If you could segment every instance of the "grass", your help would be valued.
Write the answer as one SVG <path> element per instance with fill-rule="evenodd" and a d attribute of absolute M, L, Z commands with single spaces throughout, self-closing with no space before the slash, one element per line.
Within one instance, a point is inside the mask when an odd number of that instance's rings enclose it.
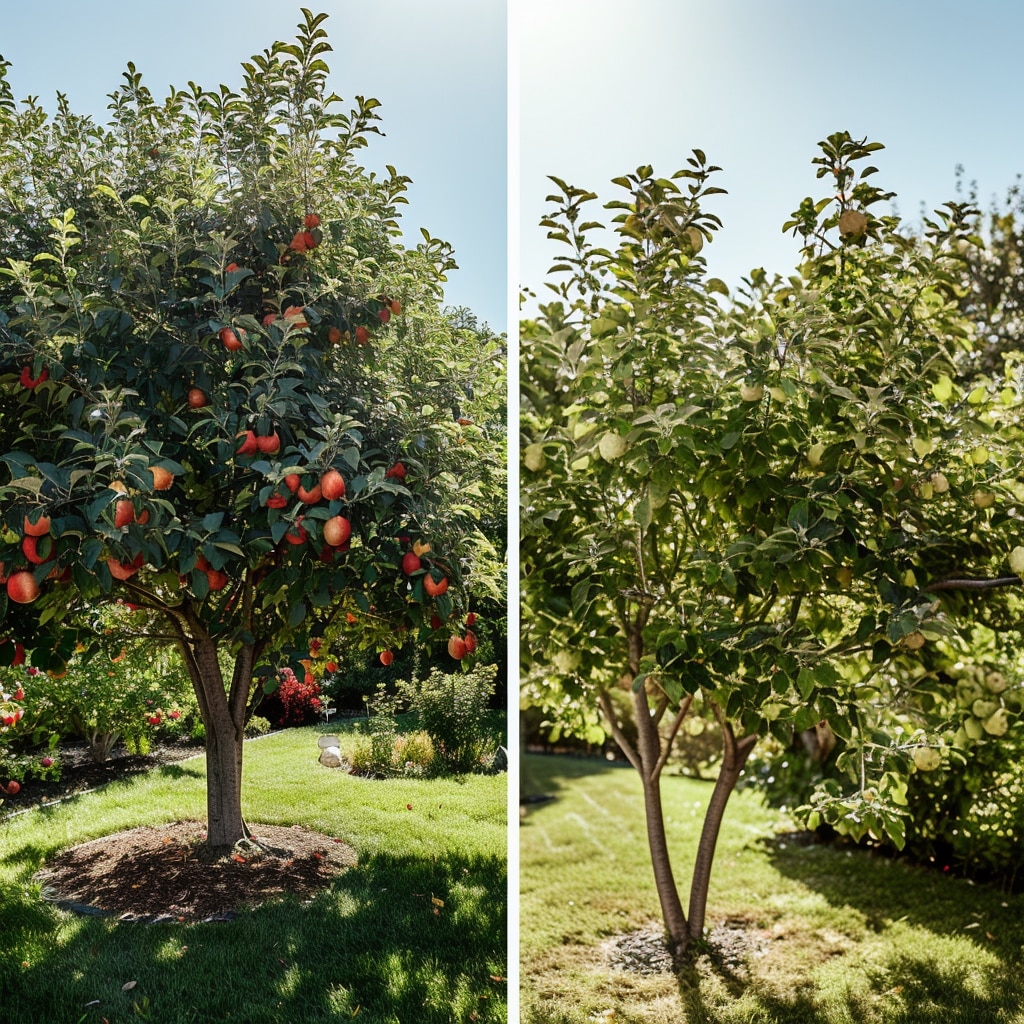
<path fill-rule="evenodd" d="M 865 851 L 793 842 L 777 812 L 766 810 L 753 792 L 736 793 L 727 811 L 713 870 L 707 921 L 741 926 L 760 937 L 763 952 L 750 960 L 747 977 L 713 968 L 689 969 L 680 977 L 646 978 L 607 967 L 600 944 L 612 936 L 661 922 L 643 827 L 640 781 L 633 770 L 580 759 L 533 756 L 522 768 L 526 792 L 554 794 L 557 800 L 531 808 L 520 829 L 522 1022 L 572 1024 L 597 1021 L 640 1024 L 1024 1024 L 1024 899 Z M 710 783 L 666 777 L 662 787 L 676 876 L 685 894 Z"/>
<path fill-rule="evenodd" d="M 242 807 L 248 820 L 272 824 L 300 824 L 342 839 L 356 849 L 360 862 L 307 905 L 290 899 L 245 912 L 229 924 L 128 925 L 68 914 L 43 903 L 30 875 L 58 849 L 123 829 L 205 815 L 205 766 L 202 758 L 171 765 L 59 804 L 0 822 L 0 1021 L 114 1024 L 150 1020 L 166 1024 L 215 1021 L 277 1024 L 355 1021 L 379 1024 L 398 1022 L 506 1021 L 506 777 L 502 775 L 423 780 L 366 780 L 318 765 L 316 739 L 321 729 L 293 729 L 246 744 Z M 444 901 L 436 916 L 432 896 Z"/>

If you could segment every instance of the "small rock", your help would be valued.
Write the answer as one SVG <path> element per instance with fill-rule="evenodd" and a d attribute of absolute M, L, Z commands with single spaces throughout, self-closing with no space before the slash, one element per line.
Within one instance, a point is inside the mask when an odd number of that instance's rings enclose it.
<path fill-rule="evenodd" d="M 343 762 L 341 755 L 340 748 L 336 746 L 329 746 L 322 749 L 321 753 L 318 759 L 321 764 L 327 767 L 332 768 L 341 767 Z"/>

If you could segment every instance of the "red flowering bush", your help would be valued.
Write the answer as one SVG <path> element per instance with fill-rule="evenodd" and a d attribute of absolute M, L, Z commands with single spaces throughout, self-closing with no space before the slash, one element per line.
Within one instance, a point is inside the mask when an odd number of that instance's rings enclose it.
<path fill-rule="evenodd" d="M 301 682 L 291 668 L 286 667 L 279 670 L 278 674 L 279 684 L 275 694 L 281 702 L 283 712 L 277 723 L 281 725 L 299 725 L 304 724 L 316 716 L 321 709 L 320 687 L 310 672 L 306 673 Z"/>

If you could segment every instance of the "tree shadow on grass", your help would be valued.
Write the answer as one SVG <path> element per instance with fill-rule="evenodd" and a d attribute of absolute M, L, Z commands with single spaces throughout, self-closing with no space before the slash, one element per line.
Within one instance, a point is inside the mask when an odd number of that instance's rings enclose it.
<path fill-rule="evenodd" d="M 189 777 L 198 778 L 206 778 L 205 759 L 202 766 L 189 762 L 185 764 L 179 763 L 162 765 L 150 772 L 155 776 L 161 776 L 176 780 Z"/>
<path fill-rule="evenodd" d="M 624 768 L 632 770 L 630 765 L 619 762 L 610 762 L 598 758 L 567 754 L 532 753 L 522 758 L 520 764 L 520 803 L 525 812 L 520 823 L 528 823 L 530 816 L 542 809 L 545 803 L 559 799 L 573 782 L 583 777 L 621 772 Z"/>
<path fill-rule="evenodd" d="M 865 928 L 883 937 L 887 931 L 908 926 L 930 932 L 935 940 L 915 942 L 904 935 L 883 960 L 875 949 L 870 964 L 858 964 L 859 991 L 848 991 L 844 1019 L 902 1024 L 995 1024 L 1017 1019 L 1024 1009 L 1024 983 L 1020 970 L 1020 951 L 1024 946 L 1024 931 L 1019 902 L 989 887 L 976 885 L 867 850 L 817 844 L 799 835 L 761 839 L 772 864 L 781 874 L 820 894 L 831 906 L 858 914 Z M 781 1022 L 821 1019 L 807 1016 L 809 995 L 805 992 L 783 994 L 766 990 L 754 983 L 761 1006 Z"/>
<path fill-rule="evenodd" d="M 0 901 L 0 971 L 1 1019 L 21 1022 L 66 1020 L 126 1024 L 142 1017 L 170 1024 L 198 1021 L 244 1020 L 253 1024 L 411 1021 L 440 1024 L 455 1019 L 504 1024 L 507 1014 L 504 977 L 507 921 L 505 860 L 442 852 L 427 858 L 376 854 L 334 881 L 332 886 L 306 905 L 289 898 L 246 912 L 228 924 L 126 925 L 107 920 L 80 919 L 70 933 L 56 927 L 66 918 L 23 893 Z M 16 937 L 9 947 L 7 926 L 16 926 Z M 31 946 L 29 966 L 17 965 Z M 127 993 L 121 989 L 128 980 L 136 982 Z"/>

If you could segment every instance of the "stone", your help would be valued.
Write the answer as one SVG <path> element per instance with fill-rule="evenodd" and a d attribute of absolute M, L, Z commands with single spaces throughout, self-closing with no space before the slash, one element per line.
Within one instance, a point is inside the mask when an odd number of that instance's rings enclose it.
<path fill-rule="evenodd" d="M 322 749 L 318 760 L 320 764 L 330 768 L 342 767 L 342 758 L 339 746 L 327 746 Z"/>
<path fill-rule="evenodd" d="M 509 766 L 508 751 L 504 746 L 499 746 L 492 761 L 491 767 L 494 772 L 500 772 L 507 771 Z"/>

